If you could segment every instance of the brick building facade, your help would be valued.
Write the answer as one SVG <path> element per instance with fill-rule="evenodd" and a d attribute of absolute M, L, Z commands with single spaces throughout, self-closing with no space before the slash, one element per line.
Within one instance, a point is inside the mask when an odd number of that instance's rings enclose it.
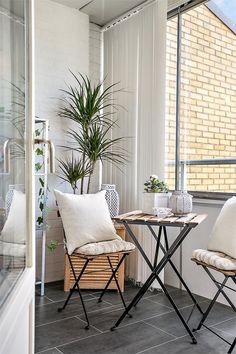
<path fill-rule="evenodd" d="M 181 75 L 180 116 L 180 127 L 181 131 L 180 138 L 180 159 L 195 160 L 221 158 L 236 158 L 236 152 L 236 34 L 225 25 L 223 21 L 210 11 L 206 5 L 202 5 L 182 15 Z M 166 159 L 173 161 L 175 157 L 175 142 L 176 68 L 177 26 L 177 18 L 168 21 L 167 38 L 167 109 L 166 132 Z M 193 191 L 219 191 L 236 192 L 236 165 L 207 165 L 205 166 L 187 166 L 187 189 Z M 166 179 L 170 187 L 174 189 L 174 166 L 166 166 Z"/>

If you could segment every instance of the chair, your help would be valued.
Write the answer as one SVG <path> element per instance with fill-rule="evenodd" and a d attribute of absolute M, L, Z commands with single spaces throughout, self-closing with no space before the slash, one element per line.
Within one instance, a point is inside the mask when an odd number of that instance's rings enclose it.
<path fill-rule="evenodd" d="M 213 228 L 208 246 L 208 250 L 198 249 L 194 251 L 191 260 L 202 267 L 218 290 L 204 313 L 198 325 L 194 330 L 195 331 L 201 330 L 202 325 L 231 346 L 227 352 L 231 354 L 236 344 L 236 336 L 232 343 L 228 342 L 228 341 L 206 325 L 205 322 L 214 305 L 221 293 L 233 310 L 236 311 L 236 307 L 225 292 L 225 288 L 230 290 L 236 293 L 236 289 L 225 284 L 231 279 L 234 285 L 236 282 L 236 217 L 235 219 L 236 211 L 236 198 L 232 196 L 224 205 L 219 215 Z M 211 272 L 211 269 L 223 275 L 223 281 L 218 281 Z"/>
<path fill-rule="evenodd" d="M 135 247 L 133 243 L 124 241 L 117 235 L 112 233 L 115 229 L 111 220 L 107 204 L 105 198 L 105 190 L 94 195 L 75 196 L 55 191 L 57 202 L 62 220 L 64 232 L 64 242 L 65 250 L 74 278 L 74 285 L 70 290 L 67 298 L 62 308 L 58 308 L 59 312 L 63 311 L 69 302 L 73 293 L 77 291 L 81 301 L 87 324 L 84 328 L 89 329 L 90 324 L 84 300 L 79 285 L 82 276 L 91 272 L 89 265 L 91 262 L 102 255 L 107 257 L 107 265 L 96 271 L 110 271 L 111 273 L 109 280 L 99 296 L 98 302 L 101 302 L 105 293 L 113 279 L 116 283 L 117 289 L 124 307 L 126 308 L 124 298 L 117 279 L 117 272 L 124 261 L 127 255 L 134 251 Z M 71 258 L 76 256 L 83 260 L 85 260 L 78 277 L 76 271 Z M 115 254 L 121 255 L 118 264 L 114 267 L 111 260 L 111 256 Z M 71 225 L 68 221 L 68 212 L 76 224 L 72 235 L 70 229 Z M 86 210 L 88 201 L 90 204 L 89 213 L 89 224 L 86 229 L 86 223 L 83 222 L 87 215 Z M 81 216 L 79 221 L 79 216 L 74 219 L 72 214 L 76 211 L 76 215 Z M 75 247 L 78 239 L 78 244 L 82 242 L 82 246 Z M 109 233 L 105 232 L 110 229 L 111 234 L 109 238 Z M 103 239 L 102 229 L 104 233 L 104 241 Z M 68 209 L 72 203 L 71 210 Z M 89 199 L 93 202 L 90 203 Z M 105 219 L 105 224 L 103 223 Z"/>

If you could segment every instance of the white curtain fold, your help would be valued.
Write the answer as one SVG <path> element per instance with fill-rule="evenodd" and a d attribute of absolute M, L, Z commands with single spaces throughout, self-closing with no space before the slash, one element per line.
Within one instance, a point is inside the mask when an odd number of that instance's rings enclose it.
<path fill-rule="evenodd" d="M 135 15 L 115 26 L 104 33 L 104 73 L 107 78 L 107 85 L 118 82 L 124 90 L 115 95 L 117 103 L 126 108 L 119 110 L 118 117 L 119 127 L 114 128 L 112 133 L 113 137 L 123 136 L 127 137 L 122 147 L 129 152 L 129 163 L 121 167 L 122 171 L 110 165 L 103 165 L 103 183 L 115 183 L 120 196 L 121 212 L 142 208 L 144 181 L 152 174 L 157 174 L 160 178 L 164 179 L 165 131 L 165 98 L 166 36 L 167 0 L 158 0 Z M 141 256 L 137 253 L 130 261 L 128 267 L 128 275 L 139 282 L 144 282 L 150 272 Z M 154 242 L 147 232 L 139 228 L 139 239 L 150 259 L 154 258 Z"/>

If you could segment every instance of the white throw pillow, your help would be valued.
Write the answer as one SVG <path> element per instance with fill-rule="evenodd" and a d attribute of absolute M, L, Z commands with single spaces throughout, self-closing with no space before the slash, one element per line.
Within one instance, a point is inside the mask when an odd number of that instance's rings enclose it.
<path fill-rule="evenodd" d="M 216 221 L 210 236 L 210 240 L 208 246 L 208 250 L 216 251 L 220 251 L 236 259 L 236 197 L 231 197 L 233 198 L 228 199 L 224 205 Z"/>
<path fill-rule="evenodd" d="M 26 195 L 20 191 L 14 190 L 13 196 L 8 216 L 2 231 L 1 230 L 0 238 L 2 241 L 14 243 L 25 243 L 26 239 Z"/>
<path fill-rule="evenodd" d="M 89 243 L 117 239 L 116 231 L 112 222 L 105 196 L 106 191 L 102 191 L 95 194 L 87 194 L 79 195 L 64 193 L 57 190 L 54 190 L 65 232 L 67 243 L 68 253 L 72 254 L 75 249 Z"/>

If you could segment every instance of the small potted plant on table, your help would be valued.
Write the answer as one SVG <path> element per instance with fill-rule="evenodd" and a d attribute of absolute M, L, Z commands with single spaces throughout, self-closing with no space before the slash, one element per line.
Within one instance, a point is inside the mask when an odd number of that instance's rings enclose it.
<path fill-rule="evenodd" d="M 168 185 L 163 181 L 159 179 L 157 175 L 151 175 L 148 180 L 144 183 L 144 190 L 143 207 L 143 211 L 149 213 L 153 214 L 154 213 L 153 209 L 156 208 L 168 208 L 170 195 Z"/>

